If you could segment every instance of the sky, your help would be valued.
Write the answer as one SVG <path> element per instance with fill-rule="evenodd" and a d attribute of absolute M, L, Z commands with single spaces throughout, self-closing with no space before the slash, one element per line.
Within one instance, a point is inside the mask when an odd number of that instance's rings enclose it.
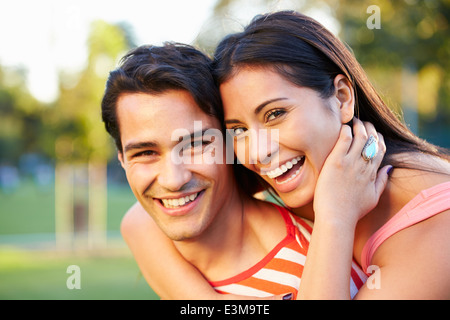
<path fill-rule="evenodd" d="M 0 0 L 0 66 L 14 68 L 19 67 L 27 70 L 27 86 L 31 93 L 38 99 L 44 102 L 52 102 L 58 97 L 58 72 L 75 73 L 83 69 L 87 56 L 86 42 L 91 21 L 100 19 L 110 23 L 125 22 L 132 26 L 137 44 L 160 44 L 165 41 L 173 41 L 192 44 L 203 28 L 219 26 L 210 23 L 217 0 L 18 0 L 11 1 Z M 246 25 L 255 14 L 261 13 L 260 0 L 235 1 L 231 19 Z M 337 32 L 338 25 L 325 8 L 320 8 L 307 13 L 321 22 L 332 31 Z M 274 0 L 269 3 L 268 11 L 293 8 L 304 0 Z"/>
<path fill-rule="evenodd" d="M 211 16 L 216 0 L 120 0 L 16 0 L 12 1 L 0 0 L 0 65 L 8 67 L 23 67 L 27 69 L 28 79 L 27 83 L 31 92 L 35 97 L 44 102 L 50 102 L 57 97 L 57 70 L 77 71 L 82 68 L 87 56 L 86 43 L 90 23 L 94 20 L 101 19 L 111 23 L 126 21 L 133 27 L 138 44 L 150 43 L 155 45 L 169 40 L 192 44 L 205 21 Z"/>

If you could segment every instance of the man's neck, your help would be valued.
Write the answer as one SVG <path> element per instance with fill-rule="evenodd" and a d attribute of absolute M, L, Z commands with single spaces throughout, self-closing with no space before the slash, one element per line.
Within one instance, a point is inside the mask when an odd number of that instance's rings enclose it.
<path fill-rule="evenodd" d="M 241 253 L 245 235 L 245 208 L 244 203 L 251 202 L 249 197 L 239 193 L 238 189 L 235 189 L 222 207 L 214 220 L 208 228 L 198 237 L 192 239 L 173 242 L 184 258 L 200 270 L 205 277 L 209 278 L 215 275 L 215 270 L 225 268 L 230 261 L 238 261 Z"/>

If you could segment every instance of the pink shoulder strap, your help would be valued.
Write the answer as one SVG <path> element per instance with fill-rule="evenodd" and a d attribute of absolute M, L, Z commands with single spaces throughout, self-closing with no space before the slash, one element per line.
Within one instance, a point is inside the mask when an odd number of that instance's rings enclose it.
<path fill-rule="evenodd" d="M 446 210 L 450 209 L 450 182 L 446 182 L 422 191 L 409 202 L 394 216 L 370 237 L 363 249 L 361 257 L 361 263 L 364 271 L 366 272 L 374 253 L 383 242 L 394 234 L 406 228 L 431 217 Z"/>

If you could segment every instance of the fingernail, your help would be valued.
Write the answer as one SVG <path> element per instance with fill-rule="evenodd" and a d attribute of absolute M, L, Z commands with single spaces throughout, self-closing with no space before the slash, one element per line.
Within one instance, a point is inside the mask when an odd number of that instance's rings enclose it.
<path fill-rule="evenodd" d="M 282 300 L 292 300 L 293 296 L 293 294 L 291 293 L 289 293 L 285 295 L 282 297 Z"/>
<path fill-rule="evenodd" d="M 390 176 L 393 170 L 393 166 L 390 166 L 387 171 L 387 175 Z"/>

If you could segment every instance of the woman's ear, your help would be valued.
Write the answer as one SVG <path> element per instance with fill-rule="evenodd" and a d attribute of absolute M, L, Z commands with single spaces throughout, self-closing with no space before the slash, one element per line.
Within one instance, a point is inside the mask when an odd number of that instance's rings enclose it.
<path fill-rule="evenodd" d="M 338 101 L 339 101 L 340 105 L 339 110 L 341 121 L 341 123 L 348 123 L 353 119 L 354 115 L 355 97 L 353 88 L 349 80 L 344 75 L 340 74 L 334 78 L 335 96 Z"/>

